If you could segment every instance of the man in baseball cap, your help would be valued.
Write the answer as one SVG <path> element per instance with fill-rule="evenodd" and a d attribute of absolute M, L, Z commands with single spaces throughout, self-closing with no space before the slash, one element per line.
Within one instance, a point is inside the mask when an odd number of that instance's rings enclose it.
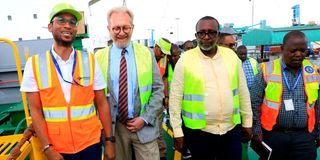
<path fill-rule="evenodd" d="M 60 13 L 68 13 L 72 15 L 76 18 L 77 22 L 79 22 L 82 18 L 82 16 L 72 5 L 64 3 L 60 3 L 60 4 L 55 5 L 51 11 L 50 15 L 49 16 L 49 21 L 51 22 L 54 17 Z"/>
<path fill-rule="evenodd" d="M 39 146 L 42 147 L 42 152 L 48 160 L 72 160 L 76 159 L 87 160 L 101 160 L 102 154 L 104 153 L 104 159 L 115 160 L 115 139 L 112 133 L 112 127 L 110 109 L 104 93 L 105 83 L 99 65 L 93 55 L 84 51 L 76 50 L 72 45 L 77 33 L 77 27 L 78 21 L 82 18 L 79 12 L 74 9 L 74 7 L 68 4 L 59 4 L 54 6 L 49 17 L 48 31 L 51 32 L 54 39 L 52 46 L 46 52 L 30 57 L 26 63 L 21 87 L 21 91 L 25 92 L 28 99 L 33 125 L 40 142 Z M 104 134 L 106 138 L 104 152 L 102 150 L 100 122 L 103 127 Z"/>
<path fill-rule="evenodd" d="M 158 67 L 164 84 L 164 93 L 165 97 L 163 100 L 163 107 L 158 111 L 157 116 L 159 122 L 160 130 L 161 131 L 162 128 L 162 115 L 164 108 L 168 108 L 168 102 L 169 98 L 168 89 L 168 67 L 169 60 L 167 56 L 167 55 L 171 55 L 171 43 L 168 39 L 162 38 L 161 38 L 156 41 L 154 49 L 155 57 L 158 63 Z M 165 159 L 166 153 L 166 146 L 163 137 L 162 132 L 161 132 L 160 133 L 157 143 L 158 141 L 158 145 L 160 154 L 160 159 Z"/>
<path fill-rule="evenodd" d="M 166 55 L 170 55 L 171 53 L 170 54 L 171 47 L 171 43 L 168 39 L 164 38 L 161 38 L 157 40 L 154 48 L 154 51 L 157 62 L 158 61 Z"/>

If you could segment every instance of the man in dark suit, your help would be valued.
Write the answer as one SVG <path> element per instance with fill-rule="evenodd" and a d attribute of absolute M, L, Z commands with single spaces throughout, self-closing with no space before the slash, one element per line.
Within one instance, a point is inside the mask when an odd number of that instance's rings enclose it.
<path fill-rule="evenodd" d="M 111 110 L 113 125 L 113 129 L 116 141 L 116 159 L 121 160 L 130 160 L 132 157 L 132 147 L 134 151 L 135 159 L 142 160 L 159 159 L 159 151 L 157 143 L 157 139 L 159 135 L 159 125 L 156 114 L 162 105 L 163 93 L 163 83 L 153 53 L 147 48 L 139 43 L 131 42 L 131 38 L 134 26 L 133 23 L 133 15 L 131 11 L 125 7 L 118 7 L 110 10 L 108 14 L 108 29 L 113 40 L 113 44 L 109 47 L 99 50 L 96 54 L 97 59 L 101 67 L 107 86 L 106 93 Z M 114 137 L 106 137 L 106 140 L 114 140 Z"/>

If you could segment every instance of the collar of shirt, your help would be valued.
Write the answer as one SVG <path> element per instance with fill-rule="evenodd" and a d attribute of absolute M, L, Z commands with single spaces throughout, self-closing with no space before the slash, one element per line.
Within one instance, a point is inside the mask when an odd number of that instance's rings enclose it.
<path fill-rule="evenodd" d="M 53 48 L 53 47 L 52 45 L 51 50 L 53 55 L 57 61 L 58 63 L 62 61 L 63 61 L 61 57 L 57 54 Z M 72 46 L 72 50 L 70 55 L 67 61 L 64 62 L 67 63 L 68 63 L 73 61 L 74 55 L 74 49 Z"/>
<path fill-rule="evenodd" d="M 120 53 L 115 55 L 117 56 L 115 57 L 119 58 L 121 57 L 121 53 L 123 49 L 118 47 L 117 45 L 112 45 L 111 50 L 113 50 L 113 51 L 109 53 Z M 125 55 L 129 56 L 133 55 L 133 47 L 131 41 L 126 48 L 125 48 L 127 52 L 126 51 Z"/>
<path fill-rule="evenodd" d="M 293 70 L 289 68 L 284 61 L 284 59 L 282 58 L 280 58 L 281 66 L 284 70 L 287 70 L 291 71 Z M 299 71 L 303 68 L 299 68 L 299 70 L 297 71 Z"/>
<path fill-rule="evenodd" d="M 217 50 L 216 53 L 212 58 L 207 56 L 201 51 L 200 47 L 197 47 L 199 52 L 200 54 L 201 52 L 200 57 L 200 58 L 207 59 L 209 59 L 214 60 L 219 58 L 220 57 L 219 50 L 219 46 L 217 46 Z"/>
<path fill-rule="evenodd" d="M 248 65 L 250 64 L 251 67 L 251 65 L 249 58 L 248 58 L 242 62 L 242 64 L 243 66 Z"/>

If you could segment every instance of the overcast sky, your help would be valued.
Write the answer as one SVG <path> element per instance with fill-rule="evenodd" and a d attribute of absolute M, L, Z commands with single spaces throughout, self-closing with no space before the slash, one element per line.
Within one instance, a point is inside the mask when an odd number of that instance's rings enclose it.
<path fill-rule="evenodd" d="M 252 1 L 246 0 L 150 0 L 127 0 L 127 7 L 133 11 L 135 15 L 134 23 L 135 25 L 133 39 L 145 39 L 150 38 L 151 33 L 150 29 L 154 29 L 155 38 L 165 37 L 174 42 L 178 41 L 184 41 L 190 39 L 194 39 L 195 27 L 196 22 L 202 17 L 208 15 L 215 17 L 221 24 L 230 23 L 234 23 L 235 27 L 251 26 L 252 22 Z M 88 23 L 91 38 L 97 40 L 102 37 L 109 38 L 107 28 L 106 14 L 109 9 L 115 6 L 122 5 L 122 0 L 101 0 L 88 9 L 88 0 L 11 0 L 0 0 L 0 37 L 3 35 L 11 37 L 27 37 L 26 39 L 33 39 L 28 37 L 35 37 L 34 33 L 41 34 L 41 37 L 52 37 L 45 28 L 47 25 L 49 12 L 55 3 L 66 2 L 74 5 L 76 9 L 85 11 L 86 22 Z M 254 0 L 254 24 L 259 23 L 262 19 L 266 20 L 267 25 L 273 27 L 279 27 L 290 26 L 292 22 L 291 20 L 293 15 L 291 7 L 296 4 L 300 4 L 300 8 L 301 23 L 307 24 L 310 21 L 314 21 L 318 24 L 320 23 L 319 10 L 320 0 Z M 26 17 L 26 15 L 35 13 L 38 14 L 38 20 L 31 22 Z M 7 23 L 7 15 L 13 15 L 15 21 Z"/>

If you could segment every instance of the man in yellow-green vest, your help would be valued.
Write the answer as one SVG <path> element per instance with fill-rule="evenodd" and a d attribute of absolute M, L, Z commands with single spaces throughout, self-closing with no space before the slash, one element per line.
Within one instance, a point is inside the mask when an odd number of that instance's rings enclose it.
<path fill-rule="evenodd" d="M 259 68 L 259 63 L 253 58 L 247 56 L 247 47 L 243 45 L 240 45 L 236 50 L 236 52 L 238 56 L 242 62 L 242 66 L 245 73 L 246 78 L 248 87 L 250 91 L 250 89 L 252 85 L 254 76 L 258 73 L 260 66 Z"/>
<path fill-rule="evenodd" d="M 314 160 L 317 158 L 317 144 L 319 136 L 318 108 L 319 95 L 318 97 L 320 77 L 317 66 L 305 59 L 308 50 L 307 39 L 303 32 L 295 30 L 288 33 L 284 36 L 282 48 L 282 57 L 273 61 L 261 64 L 261 72 L 256 75 L 251 91 L 251 98 L 253 114 L 253 134 L 252 143 L 261 143 L 262 141 L 272 148 L 271 160 L 273 159 L 278 160 L 282 159 L 299 160 L 305 159 Z M 264 159 L 268 157 L 261 157 Z"/>
<path fill-rule="evenodd" d="M 133 14 L 127 7 L 117 7 L 111 9 L 107 15 L 108 21 L 108 29 L 114 43 L 109 47 L 97 51 L 96 56 L 98 62 L 100 66 L 105 80 L 107 84 L 107 89 L 105 89 L 105 93 L 108 100 L 111 111 L 116 147 L 116 160 L 131 160 L 133 151 L 136 159 L 142 160 L 159 159 L 159 151 L 157 141 L 159 134 L 159 125 L 156 114 L 162 105 L 163 93 L 163 84 L 155 58 L 148 48 L 140 44 L 131 41 L 131 37 L 134 29 L 133 20 Z M 109 138 L 105 140 L 111 140 Z"/>
<path fill-rule="evenodd" d="M 174 143 L 175 149 L 181 151 L 184 142 L 189 149 L 193 159 L 210 159 L 223 160 L 227 159 L 240 160 L 242 150 L 241 146 L 240 123 L 247 133 L 248 137 L 251 137 L 252 115 L 249 93 L 240 60 L 233 51 L 224 47 L 217 46 L 217 42 L 219 34 L 219 22 L 214 18 L 209 16 L 205 16 L 198 21 L 196 25 L 196 38 L 199 46 L 185 52 L 176 64 L 172 81 L 169 101 L 170 107 L 169 106 L 170 120 L 174 134 Z M 185 126 L 184 131 L 181 130 L 182 119 Z"/>

